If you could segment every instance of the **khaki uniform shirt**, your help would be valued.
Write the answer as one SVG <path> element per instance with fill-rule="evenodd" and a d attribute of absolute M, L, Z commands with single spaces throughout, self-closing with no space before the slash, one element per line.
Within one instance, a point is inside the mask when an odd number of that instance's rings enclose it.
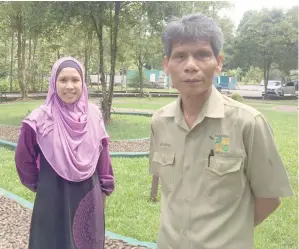
<path fill-rule="evenodd" d="M 150 172 L 161 179 L 161 211 L 160 228 L 157 243 L 159 249 L 253 249 L 255 197 L 270 198 L 289 196 L 293 195 L 284 165 L 276 147 L 271 127 L 260 112 L 221 94 L 213 87 L 212 93 L 206 102 L 197 120 L 191 130 L 185 121 L 180 106 L 180 98 L 157 111 L 153 116 L 151 127 L 150 164 Z"/>

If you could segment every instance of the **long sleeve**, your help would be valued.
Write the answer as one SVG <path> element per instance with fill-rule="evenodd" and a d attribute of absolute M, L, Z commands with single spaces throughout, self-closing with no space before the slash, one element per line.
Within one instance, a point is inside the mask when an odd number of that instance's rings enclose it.
<path fill-rule="evenodd" d="M 18 142 L 15 153 L 15 161 L 16 167 L 21 183 L 32 191 L 36 192 L 37 186 L 38 177 L 39 169 L 39 149 L 36 139 L 36 135 L 33 129 L 27 124 L 22 124 L 20 135 Z"/>
<path fill-rule="evenodd" d="M 97 166 L 97 171 L 99 178 L 100 184 L 103 192 L 108 196 L 114 191 L 114 175 L 112 167 L 111 160 L 109 152 L 109 145 L 108 138 L 107 140 L 106 138 L 102 140 L 102 143 L 103 149 L 100 155 Z"/>

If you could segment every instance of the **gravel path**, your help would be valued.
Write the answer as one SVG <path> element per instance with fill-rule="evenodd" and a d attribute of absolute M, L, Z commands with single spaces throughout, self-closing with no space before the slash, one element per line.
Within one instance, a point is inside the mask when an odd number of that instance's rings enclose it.
<path fill-rule="evenodd" d="M 110 151 L 113 152 L 145 152 L 149 151 L 149 139 L 145 139 L 147 140 L 119 141 L 111 141 L 110 146 Z M 19 134 L 19 127 L 16 126 L 0 125 L 0 140 L 4 140 L 17 143 Z"/>
<path fill-rule="evenodd" d="M 276 110 L 286 112 L 296 112 L 298 111 L 298 107 L 296 106 L 289 106 L 285 105 L 281 105 L 279 106 L 274 106 L 273 108 Z"/>
<path fill-rule="evenodd" d="M 32 211 L 29 209 L 23 207 L 17 203 L 11 200 L 0 195 L 0 249 L 28 249 L 28 241 L 29 235 L 28 235 L 31 218 Z M 121 240 L 113 240 L 106 236 L 105 249 L 147 249 L 147 247 L 130 245 L 125 242 Z"/>

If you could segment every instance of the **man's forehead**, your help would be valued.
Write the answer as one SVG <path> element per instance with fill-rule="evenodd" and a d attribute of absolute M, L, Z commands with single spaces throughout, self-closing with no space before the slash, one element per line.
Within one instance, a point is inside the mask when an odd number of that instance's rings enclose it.
<path fill-rule="evenodd" d="M 199 40 L 201 41 L 174 41 L 172 44 L 172 50 L 178 50 L 187 48 L 190 49 L 190 48 L 195 49 L 204 48 L 208 48 L 212 49 L 211 45 L 209 41 Z"/>

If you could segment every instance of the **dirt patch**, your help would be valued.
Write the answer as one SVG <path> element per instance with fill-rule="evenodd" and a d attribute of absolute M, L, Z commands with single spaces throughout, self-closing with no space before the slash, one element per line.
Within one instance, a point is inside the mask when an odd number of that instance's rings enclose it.
<path fill-rule="evenodd" d="M 32 212 L 31 210 L 23 207 L 17 203 L 11 200 L 0 195 L 0 249 L 28 249 L 29 230 Z M 147 247 L 130 245 L 125 242 L 121 240 L 113 240 L 106 236 L 105 239 L 105 249 L 147 249 Z"/>
<path fill-rule="evenodd" d="M 144 139 L 146 140 L 135 140 L 129 141 L 131 140 L 125 141 L 111 141 L 109 146 L 109 150 L 112 152 L 148 152 L 149 150 L 149 139 Z M 18 142 L 19 132 L 20 134 L 20 128 L 16 126 L 0 125 L 0 140 L 4 140 L 16 143 Z"/>
<path fill-rule="evenodd" d="M 298 111 L 298 107 L 296 106 L 278 105 L 280 106 L 273 106 L 273 109 L 280 111 L 287 112 L 296 112 Z"/>

